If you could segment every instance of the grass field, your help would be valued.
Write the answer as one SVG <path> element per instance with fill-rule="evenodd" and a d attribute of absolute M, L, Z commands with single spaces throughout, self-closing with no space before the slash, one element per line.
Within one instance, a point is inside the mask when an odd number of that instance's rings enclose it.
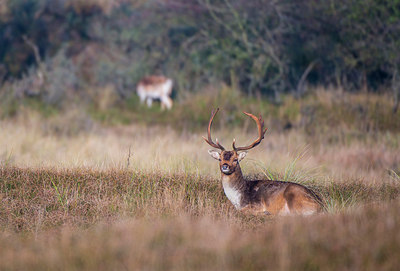
<path fill-rule="evenodd" d="M 292 270 L 398 270 L 400 249 L 400 212 L 400 133 L 396 125 L 399 115 L 387 115 L 384 99 L 374 97 L 350 96 L 340 102 L 320 94 L 307 102 L 290 100 L 290 104 L 270 109 L 272 117 L 266 113 L 265 105 L 259 103 L 252 113 L 262 112 L 270 129 L 262 143 L 248 154 L 242 165 L 244 174 L 303 183 L 319 192 L 325 203 L 325 211 L 321 214 L 308 217 L 258 217 L 242 214 L 236 211 L 223 193 L 217 164 L 207 153 L 209 147 L 200 137 L 206 134 L 206 126 L 201 130 L 196 126 L 165 125 L 164 121 L 150 125 L 139 122 L 128 124 L 92 121 L 87 129 L 81 129 L 82 117 L 76 112 L 48 117 L 29 111 L 0 121 L 0 270 Z M 240 145 L 251 142 L 256 134 L 254 122 L 243 121 L 231 124 L 218 123 L 212 137 L 217 137 L 228 147 L 234 137 Z M 183 108 L 177 106 L 169 115 L 179 123 Z M 349 103 L 365 105 L 352 113 L 346 109 Z M 293 123 L 292 129 L 280 129 L 279 120 Z M 161 113 L 153 109 L 146 112 L 153 117 Z M 137 112 L 122 112 L 127 116 L 139 117 Z M 209 108 L 196 110 L 205 112 L 207 122 Z M 244 104 L 245 110 L 252 105 Z"/>

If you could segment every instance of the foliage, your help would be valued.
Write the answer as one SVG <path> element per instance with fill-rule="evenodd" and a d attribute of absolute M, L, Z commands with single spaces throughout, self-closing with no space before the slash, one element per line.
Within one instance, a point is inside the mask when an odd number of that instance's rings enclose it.
<path fill-rule="evenodd" d="M 270 96 L 276 101 L 280 101 L 282 93 L 288 92 L 304 96 L 306 82 L 322 85 L 335 85 L 348 90 L 377 90 L 391 86 L 398 99 L 400 54 L 397 49 L 400 45 L 400 4 L 396 1 L 377 1 L 341 0 L 336 2 L 307 0 L 297 1 L 281 1 L 259 0 L 255 1 L 231 0 L 210 1 L 206 0 L 105 1 L 97 0 L 88 1 L 72 0 L 65 1 L 35 0 L 9 0 L 4 3 L 0 11 L 0 80 L 11 80 L 24 77 L 33 65 L 40 68 L 42 59 L 51 59 L 61 52 L 75 64 L 79 83 L 74 85 L 75 92 L 85 92 L 85 86 L 104 86 L 112 83 L 119 97 L 124 99 L 132 93 L 139 78 L 145 74 L 162 73 L 174 78 L 177 97 L 184 97 L 187 91 L 198 91 L 208 84 L 220 81 L 237 86 L 250 96 L 261 94 Z"/>

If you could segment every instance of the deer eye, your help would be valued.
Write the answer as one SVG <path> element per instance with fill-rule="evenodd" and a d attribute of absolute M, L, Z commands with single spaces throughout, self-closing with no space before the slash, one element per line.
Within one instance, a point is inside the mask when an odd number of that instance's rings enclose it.
<path fill-rule="evenodd" d="M 234 162 L 238 162 L 238 159 L 234 159 Z"/>

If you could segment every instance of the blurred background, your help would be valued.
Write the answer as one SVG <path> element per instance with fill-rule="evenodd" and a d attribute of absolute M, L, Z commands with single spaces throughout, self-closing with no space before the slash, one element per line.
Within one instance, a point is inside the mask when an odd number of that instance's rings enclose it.
<path fill-rule="evenodd" d="M 19 0 L 10 1 L 2 0 L 0 10 L 0 49 L 1 117 L 15 114 L 18 109 L 16 103 L 24 99 L 31 99 L 43 106 L 56 109 L 64 109 L 72 103 L 97 106 L 101 109 L 123 103 L 129 108 L 136 107 L 135 87 L 141 77 L 151 74 L 163 74 L 175 80 L 173 99 L 182 103 L 190 97 L 213 87 L 219 89 L 221 84 L 237 89 L 244 97 L 258 97 L 274 103 L 282 103 L 286 93 L 298 98 L 307 94 L 308 88 L 318 86 L 339 88 L 346 92 L 361 92 L 386 93 L 393 102 L 393 110 L 397 109 L 400 84 L 399 66 L 400 61 L 400 4 L 396 1 L 257 1 L 223 0 L 219 1 L 195 0 Z"/>

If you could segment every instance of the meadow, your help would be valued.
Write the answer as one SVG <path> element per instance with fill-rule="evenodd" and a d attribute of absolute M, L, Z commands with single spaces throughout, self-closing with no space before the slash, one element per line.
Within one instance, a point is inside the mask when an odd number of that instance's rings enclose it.
<path fill-rule="evenodd" d="M 3 108 L 0 123 L 0 270 L 9 270 L 280 270 L 395 270 L 400 268 L 398 257 L 400 250 L 400 219 L 398 212 L 400 205 L 400 112 L 392 113 L 391 100 L 383 95 L 348 93 L 318 90 L 299 100 L 287 96 L 281 105 L 244 97 L 227 87 L 215 92 L 210 90 L 181 101 L 169 112 L 162 112 L 156 106 L 148 110 L 133 99 L 123 106 L 108 105 L 100 99 L 96 106 L 86 109 L 71 107 L 61 112 L 36 107 L 32 101 L 14 108 Z M 245 175 L 302 183 L 318 192 L 325 202 L 324 213 L 307 217 L 295 216 L 280 217 L 244 215 L 235 210 L 224 194 L 217 164 L 207 153 L 209 147 L 200 136 L 206 135 L 207 123 L 212 107 L 221 107 L 221 115 L 216 120 L 213 135 L 228 147 L 234 137 L 240 145 L 251 142 L 256 135 L 255 125 L 242 114 L 243 110 L 262 115 L 269 129 L 263 142 L 249 153 L 241 165 Z"/>

